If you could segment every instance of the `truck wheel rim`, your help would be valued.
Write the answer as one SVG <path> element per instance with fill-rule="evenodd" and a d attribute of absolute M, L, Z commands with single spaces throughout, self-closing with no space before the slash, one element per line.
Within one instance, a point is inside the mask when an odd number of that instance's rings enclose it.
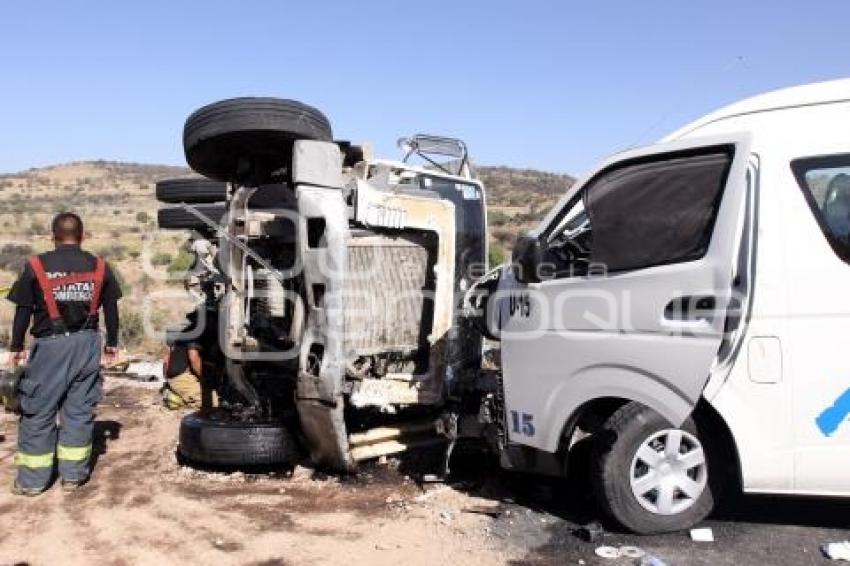
<path fill-rule="evenodd" d="M 679 429 L 666 429 L 654 433 L 641 444 L 635 454 L 630 469 L 630 486 L 633 494 L 642 507 L 655 514 L 664 515 L 676 515 L 686 510 L 695 504 L 705 489 L 707 481 L 707 464 L 704 450 L 700 442 L 694 435 Z"/>

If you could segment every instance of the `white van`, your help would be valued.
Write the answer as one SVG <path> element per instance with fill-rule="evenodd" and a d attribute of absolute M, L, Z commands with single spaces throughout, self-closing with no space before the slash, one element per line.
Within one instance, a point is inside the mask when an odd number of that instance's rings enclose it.
<path fill-rule="evenodd" d="M 779 90 L 736 103 L 685 126 L 656 145 L 615 155 L 570 190 L 533 233 L 517 241 L 513 270 L 506 270 L 499 283 L 499 322 L 508 441 L 557 455 L 584 433 L 597 434 L 593 464 L 597 496 L 615 519 L 636 532 L 658 532 L 688 527 L 707 516 L 725 488 L 742 487 L 745 492 L 850 496 L 850 249 L 850 79 Z"/>

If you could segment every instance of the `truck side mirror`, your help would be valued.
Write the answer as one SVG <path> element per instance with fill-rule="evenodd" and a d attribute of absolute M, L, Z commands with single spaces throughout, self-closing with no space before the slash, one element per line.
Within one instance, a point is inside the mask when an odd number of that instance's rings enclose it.
<path fill-rule="evenodd" d="M 542 246 L 540 241 L 537 237 L 530 235 L 522 235 L 517 238 L 512 255 L 512 267 L 516 280 L 523 284 L 532 283 L 536 283 L 541 281 L 539 271 L 542 260 Z"/>

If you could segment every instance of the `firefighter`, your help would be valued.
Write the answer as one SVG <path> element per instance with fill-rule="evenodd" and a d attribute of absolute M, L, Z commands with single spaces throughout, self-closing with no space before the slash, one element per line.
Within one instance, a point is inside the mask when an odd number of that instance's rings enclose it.
<path fill-rule="evenodd" d="M 16 306 L 10 347 L 13 365 L 27 364 L 27 371 L 19 386 L 21 415 L 18 432 L 18 449 L 15 457 L 16 475 L 12 488 L 15 495 L 35 496 L 46 490 L 52 478 L 55 457 L 63 490 L 72 491 L 88 481 L 95 407 L 101 396 L 100 374 L 102 339 L 98 329 L 98 310 L 102 305 L 106 329 L 105 363 L 113 363 L 117 357 L 117 344 L 119 321 L 117 301 L 121 296 L 120 288 L 110 268 L 105 261 L 82 250 L 84 227 L 79 215 L 67 212 L 55 216 L 52 226 L 55 249 L 30 258 L 7 297 Z M 34 342 L 29 356 L 23 348 L 25 333 L 31 322 Z"/>
<path fill-rule="evenodd" d="M 204 393 L 202 385 L 203 365 L 200 352 L 195 344 L 184 344 L 179 342 L 170 346 L 164 369 L 165 383 L 161 390 L 163 405 L 170 410 L 185 409 L 201 409 Z"/>
<path fill-rule="evenodd" d="M 161 391 L 164 406 L 171 410 L 188 408 L 206 411 L 219 405 L 215 388 L 216 381 L 214 368 L 221 365 L 221 359 L 217 336 L 218 327 L 214 309 L 200 307 L 187 316 L 189 323 L 187 327 L 180 330 L 176 338 L 168 337 L 169 350 L 164 365 L 164 374 L 166 381 Z"/>

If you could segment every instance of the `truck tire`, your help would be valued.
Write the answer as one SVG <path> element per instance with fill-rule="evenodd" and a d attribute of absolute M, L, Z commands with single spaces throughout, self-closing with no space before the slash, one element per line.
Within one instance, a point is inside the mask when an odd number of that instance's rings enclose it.
<path fill-rule="evenodd" d="M 324 141 L 332 141 L 332 131 L 328 119 L 319 110 L 297 101 L 272 98 L 235 98 L 214 103 L 201 108 L 188 117 L 184 127 L 183 142 L 187 162 L 194 171 L 208 178 L 251 186 L 287 179 L 292 157 L 293 141 L 302 139 Z"/>
<path fill-rule="evenodd" d="M 660 415 L 646 406 L 633 402 L 620 408 L 606 422 L 595 444 L 591 464 L 595 495 L 601 506 L 613 519 L 631 531 L 642 534 L 662 533 L 690 528 L 709 515 L 713 508 L 722 484 L 722 473 L 709 474 L 709 470 L 720 471 L 721 467 L 714 456 L 718 452 L 706 441 L 711 435 L 701 434 L 691 417 L 678 429 L 674 428 Z"/>
<path fill-rule="evenodd" d="M 166 207 L 159 209 L 157 218 L 160 229 L 178 230 L 196 230 L 200 232 L 207 232 L 211 231 L 210 227 L 198 218 L 181 207 Z M 224 203 L 196 205 L 194 208 L 218 224 L 220 224 L 226 213 L 226 207 Z"/>
<path fill-rule="evenodd" d="M 182 418 L 179 435 L 178 453 L 186 462 L 216 467 L 288 466 L 296 463 L 302 456 L 301 451 L 293 435 L 284 423 L 278 421 L 272 422 L 244 422 L 231 420 L 224 414 L 203 415 L 199 413 L 193 413 Z"/>
<path fill-rule="evenodd" d="M 198 203 L 212 203 L 225 201 L 227 197 L 227 184 L 222 182 L 204 178 L 178 178 L 160 181 L 156 183 L 156 199 L 164 203 L 185 203 L 189 204 Z"/>

